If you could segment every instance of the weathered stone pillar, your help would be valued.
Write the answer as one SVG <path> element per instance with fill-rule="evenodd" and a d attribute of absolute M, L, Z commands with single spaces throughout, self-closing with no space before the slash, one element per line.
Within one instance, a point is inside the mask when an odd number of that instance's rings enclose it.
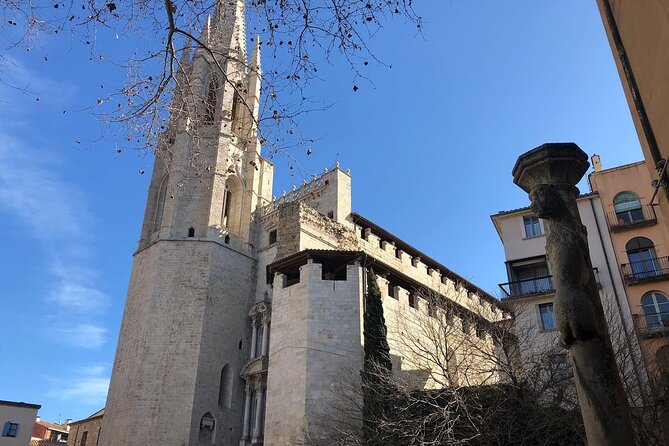
<path fill-rule="evenodd" d="M 261 427 L 262 429 L 261 421 L 263 410 L 264 389 L 261 387 L 256 388 L 257 397 L 255 415 L 255 421 L 253 429 L 253 435 L 252 442 L 257 443 L 260 438 L 261 434 Z"/>
<path fill-rule="evenodd" d="M 531 208 L 540 218 L 545 219 L 547 259 L 551 267 L 556 291 L 554 305 L 555 316 L 561 343 L 570 353 L 577 391 L 589 446 L 626 446 L 635 444 L 628 404 L 618 372 L 612 346 L 589 255 L 586 229 L 581 223 L 576 201 L 579 192 L 576 185 L 588 168 L 587 156 L 575 143 L 556 143 L 543 145 L 520 156 L 513 170 L 514 182 L 529 194 L 532 204 Z"/>
<path fill-rule="evenodd" d="M 249 427 L 251 411 L 251 389 L 249 384 L 247 383 L 245 390 L 245 399 L 244 414 L 243 429 L 242 444 L 245 444 L 249 437 Z"/>
<path fill-rule="evenodd" d="M 250 358 L 248 359 L 252 359 L 256 356 L 255 355 L 257 340 L 257 325 L 255 316 L 253 317 L 252 318 L 252 332 L 251 341 Z"/>
<path fill-rule="evenodd" d="M 263 325 L 263 334 L 261 348 L 261 355 L 268 355 L 269 339 L 269 333 L 270 319 L 269 315 L 265 314 L 262 319 Z"/>

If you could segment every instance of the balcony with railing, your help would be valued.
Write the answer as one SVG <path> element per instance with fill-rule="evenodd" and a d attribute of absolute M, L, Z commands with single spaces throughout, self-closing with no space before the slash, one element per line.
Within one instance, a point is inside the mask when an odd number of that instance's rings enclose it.
<path fill-rule="evenodd" d="M 631 229 L 653 225 L 657 223 L 656 213 L 652 205 L 642 205 L 639 207 L 624 211 L 612 211 L 607 213 L 607 221 L 611 230 L 614 232 L 619 232 Z"/>
<path fill-rule="evenodd" d="M 625 281 L 631 285 L 641 283 L 669 279 L 669 257 L 657 257 L 646 260 L 622 264 L 621 267 Z"/>
<path fill-rule="evenodd" d="M 669 312 L 649 313 L 644 313 L 642 307 L 641 314 L 633 315 L 635 326 L 640 337 L 645 338 L 660 337 L 669 336 Z"/>
<path fill-rule="evenodd" d="M 553 284 L 552 275 L 550 276 L 546 276 L 522 280 L 499 284 L 500 287 L 505 295 L 503 298 L 520 297 L 534 295 L 553 293 L 555 290 Z"/>
<path fill-rule="evenodd" d="M 553 283 L 553 275 L 545 276 L 499 284 L 500 287 L 504 295 L 501 299 L 529 297 L 532 296 L 554 293 L 555 289 Z M 598 288 L 601 287 L 599 280 L 598 272 L 598 268 L 592 268 Z"/>

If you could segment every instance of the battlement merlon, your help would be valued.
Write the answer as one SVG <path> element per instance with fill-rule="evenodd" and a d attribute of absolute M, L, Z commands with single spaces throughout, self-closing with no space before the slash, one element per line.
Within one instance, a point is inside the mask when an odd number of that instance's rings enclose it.
<path fill-rule="evenodd" d="M 308 205 L 327 217 L 352 229 L 353 225 L 349 218 L 351 211 L 351 177 L 349 171 L 342 171 L 337 163 L 333 168 L 324 170 L 323 174 L 316 176 L 309 182 L 304 181 L 300 187 L 294 187 L 288 194 L 284 191 L 281 197 L 272 199 L 273 201 L 260 209 L 260 217 L 264 219 L 277 212 L 282 205 L 297 201 Z"/>

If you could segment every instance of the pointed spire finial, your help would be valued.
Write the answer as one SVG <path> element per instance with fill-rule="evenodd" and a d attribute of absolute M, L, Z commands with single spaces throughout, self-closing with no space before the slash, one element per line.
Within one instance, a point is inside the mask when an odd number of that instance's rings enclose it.
<path fill-rule="evenodd" d="M 261 70 L 261 46 L 260 35 L 256 35 L 251 59 L 250 64 L 251 69 L 260 72 Z"/>

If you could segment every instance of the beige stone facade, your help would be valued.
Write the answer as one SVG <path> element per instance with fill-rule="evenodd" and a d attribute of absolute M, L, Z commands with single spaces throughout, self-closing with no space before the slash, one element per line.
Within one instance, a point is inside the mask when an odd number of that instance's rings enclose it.
<path fill-rule="evenodd" d="M 669 344 L 669 229 L 660 206 L 651 206 L 650 200 L 654 192 L 649 173 L 644 161 L 606 169 L 602 168 L 600 158 L 596 155 L 592 158 L 596 170 L 588 176 L 592 189 L 598 193 L 607 218 L 606 220 L 618 265 L 622 274 L 626 294 L 647 365 L 650 370 L 657 370 L 657 365 L 664 362 L 664 357 L 669 357 L 668 350 L 660 348 Z"/>
<path fill-rule="evenodd" d="M 86 418 L 81 420 L 76 421 L 70 424 L 70 429 L 67 444 L 69 446 L 95 446 L 99 444 L 99 442 L 104 414 L 104 408 Z"/>
<path fill-rule="evenodd" d="M 36 418 L 40 405 L 21 402 L 6 401 L 0 400 L 0 429 L 3 429 L 0 433 L 0 444 L 4 446 L 28 446 L 31 440 L 31 435 Z"/>
<path fill-rule="evenodd" d="M 524 341 L 520 352 L 527 358 L 542 352 L 552 351 L 568 366 L 566 351 L 558 346 L 558 334 L 553 311 L 553 302 L 555 294 L 550 267 L 546 258 L 546 240 L 543 221 L 537 218 L 528 207 L 491 215 L 491 219 L 503 244 L 506 258 L 507 282 L 500 284 L 502 300 L 514 310 L 515 321 Z M 630 359 L 624 363 L 625 375 L 629 377 L 627 384 L 636 387 L 634 395 L 641 396 L 647 387 L 648 377 L 643 361 L 622 276 L 618 266 L 615 246 L 609 234 L 608 220 L 599 195 L 595 192 L 579 196 L 577 203 L 580 218 L 587 231 L 590 258 L 609 325 L 615 328 L 616 333 L 611 333 L 612 339 L 616 339 L 625 350 L 624 357 Z"/>
<path fill-rule="evenodd" d="M 218 12 L 205 31 L 212 44 L 236 57 L 221 60 L 229 79 L 239 79 L 246 92 L 244 111 L 232 113 L 234 90 L 227 87 L 212 90 L 214 69 L 209 55 L 197 51 L 183 63 L 201 93 L 175 97 L 175 110 L 203 101 L 209 84 L 208 100 L 215 102 L 216 114 L 205 121 L 174 115 L 154 167 L 138 249 L 135 256 L 99 445 L 259 445 L 284 446 L 299 441 L 312 419 L 326 413 L 336 380 L 358 375 L 363 359 L 363 317 L 367 272 L 370 267 L 379 275 L 389 332 L 389 342 L 397 372 L 418 378 L 419 386 L 437 386 L 424 375 L 433 365 L 414 360 L 402 347 L 403 329 L 393 315 L 401 310 L 402 320 L 412 324 L 434 316 L 415 292 L 425 288 L 452 310 L 459 337 L 473 337 L 482 349 L 494 349 L 489 333 L 495 322 L 510 317 L 497 299 L 351 209 L 351 174 L 335 166 L 276 199 L 272 197 L 273 166 L 261 156 L 255 128 L 261 71 L 258 44 L 248 64 L 243 42 L 243 1 L 220 3 Z M 462 376 L 461 383 L 491 382 L 500 378 L 494 374 Z M 470 330 L 464 320 L 476 322 Z"/>

